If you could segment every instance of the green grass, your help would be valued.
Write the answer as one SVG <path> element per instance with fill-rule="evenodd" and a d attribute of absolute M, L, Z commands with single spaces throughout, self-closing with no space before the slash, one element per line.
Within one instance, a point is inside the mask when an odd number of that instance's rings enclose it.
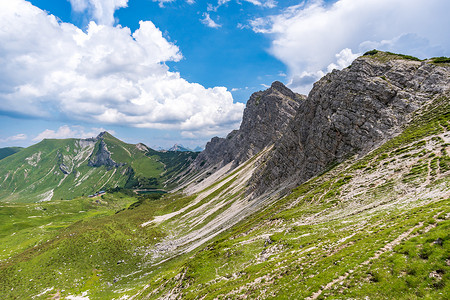
<path fill-rule="evenodd" d="M 0 148 L 0 160 L 11 155 L 16 153 L 22 150 L 24 148 L 18 147 L 8 147 L 4 148 Z"/>
<path fill-rule="evenodd" d="M 156 225 L 140 226 L 156 216 L 177 211 L 193 203 L 198 195 L 166 194 L 161 196 L 135 195 L 131 191 L 117 188 L 96 200 L 82 197 L 67 201 L 24 204 L 3 203 L 0 208 L 0 293 L 4 299 L 25 299 L 43 292 L 47 287 L 55 289 L 35 299 L 45 299 L 60 288 L 62 296 L 87 294 L 92 299 L 112 299 L 141 292 L 137 299 L 155 299 L 176 291 L 181 299 L 222 299 L 237 298 L 304 299 L 343 275 L 342 281 L 321 292 L 320 299 L 360 299 L 367 296 L 371 299 L 448 299 L 449 292 L 450 228 L 450 199 L 433 195 L 444 195 L 450 185 L 449 177 L 450 161 L 446 143 L 439 135 L 449 130 L 449 105 L 447 97 L 435 98 L 398 136 L 353 164 L 351 160 L 334 166 L 221 233 L 194 251 L 162 261 L 170 250 L 156 251 L 154 246 L 170 236 L 180 237 L 196 229 L 200 229 L 231 205 L 244 190 L 232 192 L 243 166 L 201 192 L 210 194 L 185 211 L 183 215 L 201 206 L 212 207 L 221 201 L 227 201 L 224 206 L 211 214 L 193 228 L 185 227 L 176 218 Z M 113 154 L 124 160 L 135 150 L 127 145 L 114 149 Z M 164 169 L 183 167 L 183 156 L 170 156 L 174 163 Z M 383 249 L 402 235 L 411 231 L 392 251 Z M 391 166 L 400 162 L 408 162 L 409 166 L 397 171 Z M 378 173 L 391 175 L 365 182 L 366 177 L 374 176 Z M 160 154 L 150 152 L 147 158 L 162 162 Z M 429 193 L 414 193 L 418 188 L 429 189 Z M 375 259 L 379 250 L 384 252 Z"/>
<path fill-rule="evenodd" d="M 434 57 L 436 58 L 432 58 L 432 62 L 435 63 L 450 63 L 450 57 Z"/>
<path fill-rule="evenodd" d="M 394 53 L 386 51 L 386 52 L 373 49 L 375 50 L 371 50 L 364 53 L 363 56 L 370 56 L 375 58 L 384 62 L 394 59 L 402 59 L 416 61 L 422 61 L 422 60 L 416 57 L 408 55 Z"/>
<path fill-rule="evenodd" d="M 101 205 L 90 199 L 83 199 L 43 204 L 36 214 L 41 214 L 42 218 L 31 218 L 33 224 L 16 223 L 10 228 L 2 227 L 3 241 L 9 240 L 12 231 L 16 233 L 13 237 L 20 237 L 4 246 L 8 251 L 12 250 L 11 244 L 21 245 L 13 253 L 9 252 L 0 263 L 0 294 L 7 298 L 26 298 L 52 286 L 56 286 L 64 291 L 63 295 L 78 294 L 89 289 L 94 294 L 113 295 L 112 290 L 130 278 L 137 278 L 143 274 L 129 275 L 138 270 L 142 272 L 151 271 L 151 265 L 146 266 L 146 250 L 148 246 L 154 244 L 166 234 L 156 227 L 143 227 L 139 225 L 151 219 L 157 212 L 172 210 L 174 203 L 163 198 L 157 199 L 145 199 L 137 206 L 132 204 L 138 199 L 121 193 L 105 194 L 100 200 Z M 29 215 L 35 212 L 37 204 L 10 206 L 1 210 L 10 209 L 1 217 L 6 219 L 11 212 L 17 220 L 27 220 Z M 26 243 L 26 237 L 34 236 L 31 242 Z M 130 209 L 121 210 L 124 206 Z"/>
<path fill-rule="evenodd" d="M 134 145 L 125 143 L 105 132 L 103 139 L 113 160 L 118 163 L 119 167 L 91 167 L 88 163 L 91 157 L 91 151 L 86 150 L 83 155 L 78 139 L 50 140 L 44 140 L 15 154 L 0 160 L 0 180 L 1 184 L 0 197 L 0 202 L 30 203 L 40 201 L 44 199 L 63 200 L 89 195 L 99 191 L 116 187 L 139 188 L 170 188 L 174 184 L 166 186 L 167 180 L 183 171 L 198 153 L 160 153 L 155 151 L 143 152 Z M 93 148 L 93 156 L 98 150 L 100 139 Z"/>

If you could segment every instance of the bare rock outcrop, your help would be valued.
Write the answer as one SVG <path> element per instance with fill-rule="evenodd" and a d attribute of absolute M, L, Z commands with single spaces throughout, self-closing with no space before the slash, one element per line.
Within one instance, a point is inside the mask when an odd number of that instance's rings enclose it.
<path fill-rule="evenodd" d="M 400 127 L 409 121 L 412 113 L 431 99 L 450 89 L 450 67 L 445 64 L 438 65 L 428 61 L 419 61 L 404 59 L 398 56 L 378 51 L 376 55 L 363 56 L 355 60 L 351 66 L 340 71 L 335 70 L 316 82 L 307 99 L 301 103 L 294 118 L 283 135 L 275 144 L 274 150 L 267 156 L 262 168 L 252 176 L 252 189 L 257 195 L 267 191 L 296 186 L 321 172 L 332 163 L 342 161 L 351 154 L 365 154 L 400 131 Z"/>
<path fill-rule="evenodd" d="M 252 94 L 246 105 L 243 116 L 243 120 L 239 130 L 235 130 L 230 133 L 224 138 L 214 137 L 211 141 L 207 143 L 205 150 L 201 152 L 194 162 L 193 167 L 194 170 L 204 169 L 213 166 L 222 166 L 232 162 L 234 167 L 245 161 L 276 141 L 282 136 L 287 127 L 289 122 L 294 116 L 300 104 L 306 97 L 295 93 L 290 90 L 280 82 L 275 81 L 269 89 Z"/>
<path fill-rule="evenodd" d="M 98 142 L 88 162 L 88 166 L 93 167 L 97 167 L 106 166 L 108 170 L 109 169 L 115 168 L 123 165 L 125 164 L 115 162 L 111 157 L 111 153 L 108 149 L 106 144 L 104 141 L 103 136 L 106 132 L 103 132 L 98 135 L 96 139 Z"/>

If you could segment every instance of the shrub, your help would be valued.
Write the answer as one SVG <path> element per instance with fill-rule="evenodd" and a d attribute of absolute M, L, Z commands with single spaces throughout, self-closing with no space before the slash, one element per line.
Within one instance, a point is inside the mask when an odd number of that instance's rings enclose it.
<path fill-rule="evenodd" d="M 435 63 L 450 63 L 450 57 L 434 57 L 436 58 L 432 58 L 432 61 Z"/>
<path fill-rule="evenodd" d="M 363 54 L 364 56 L 373 55 L 377 54 L 379 51 L 375 49 L 368 51 Z"/>
<path fill-rule="evenodd" d="M 401 54 L 394 53 L 390 52 L 386 52 L 387 54 L 399 56 L 404 59 L 410 60 L 421 61 L 419 58 L 413 56 Z"/>

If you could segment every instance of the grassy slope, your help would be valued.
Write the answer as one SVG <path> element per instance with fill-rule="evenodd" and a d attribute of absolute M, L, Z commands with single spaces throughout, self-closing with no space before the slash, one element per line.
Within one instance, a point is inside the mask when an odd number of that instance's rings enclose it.
<path fill-rule="evenodd" d="M 175 153 L 165 154 L 154 151 L 147 153 L 141 151 L 134 145 L 124 143 L 106 132 L 103 137 L 113 160 L 123 164 L 117 168 L 108 168 L 104 166 L 97 168 L 88 167 L 89 156 L 94 149 L 94 145 L 83 148 L 76 139 L 53 140 L 46 140 L 5 158 L 0 161 L 0 199 L 4 202 L 14 202 L 27 203 L 36 202 L 46 198 L 56 200 L 71 199 L 79 196 L 88 195 L 103 189 L 112 188 L 116 186 L 122 187 L 126 185 L 129 178 L 129 166 L 133 169 L 137 185 L 146 188 L 163 188 L 166 180 L 187 166 L 188 161 L 192 160 L 196 154 L 192 153 L 185 153 L 181 154 Z M 66 167 L 67 174 L 64 174 L 60 168 L 63 163 Z"/>
<path fill-rule="evenodd" d="M 3 148 L 0 148 L 0 160 L 11 155 L 16 153 L 22 150 L 24 148 L 18 147 L 7 147 Z"/>
<path fill-rule="evenodd" d="M 230 232 L 224 234 L 175 268 L 171 267 L 149 282 L 149 286 L 141 292 L 140 297 L 156 298 L 165 295 L 177 295 L 185 299 L 192 299 L 202 295 L 207 299 L 252 297 L 286 299 L 311 297 L 348 298 L 362 298 L 370 294 L 370 298 L 429 299 L 448 299 L 450 290 L 449 282 L 450 241 L 449 232 L 450 222 L 449 179 L 450 169 L 449 146 L 440 136 L 450 129 L 450 110 L 448 99 L 443 98 L 434 102 L 423 115 L 400 135 L 355 164 L 345 163 L 297 188 L 292 194 L 238 225 Z M 443 243 L 433 243 L 439 238 Z"/>
<path fill-rule="evenodd" d="M 206 299 L 251 297 L 286 299 L 311 297 L 346 298 L 363 298 L 368 294 L 371 299 L 384 298 L 415 299 L 449 299 L 450 224 L 449 177 L 450 173 L 449 144 L 443 139 L 450 127 L 450 110 L 448 99 L 441 98 L 435 101 L 402 134 L 358 161 L 349 160 L 302 185 L 290 194 L 217 236 L 214 240 L 191 252 L 155 265 L 155 258 L 172 250 L 154 247 L 173 233 L 168 222 L 146 227 L 139 226 L 155 216 L 175 211 L 191 203 L 195 197 L 184 197 L 177 195 L 166 195 L 162 199 L 141 201 L 139 206 L 106 216 L 91 216 L 64 228 L 60 228 L 29 243 L 24 243 L 27 234 L 47 223 L 49 219 L 23 228 L 21 238 L 5 246 L 4 260 L 0 262 L 0 292 L 6 299 L 23 298 L 42 294 L 34 299 L 43 299 L 60 289 L 63 296 L 86 293 L 92 299 L 107 299 L 138 294 L 137 298 L 154 298 L 171 295 L 190 300 L 204 295 Z M 209 199 L 219 193 L 229 198 L 227 183 L 203 199 Z M 34 214 L 33 210 L 16 219 L 18 224 Z M 9 228 L 3 239 L 9 238 L 17 229 Z M 190 208 L 187 213 L 204 204 L 203 201 Z M 32 206 L 20 206 L 16 209 L 29 210 Z M 113 201 L 118 195 L 106 195 Z M 6 212 L 4 219 L 12 212 Z"/>
<path fill-rule="evenodd" d="M 74 148 L 74 140 L 45 140 L 37 144 L 23 150 L 0 161 L 0 183 L 1 187 L 0 192 L 0 198 L 4 201 L 14 201 L 19 200 L 32 202 L 43 198 L 42 194 L 50 190 L 57 185 L 60 180 L 64 177 L 63 173 L 59 171 L 58 164 L 63 162 L 59 154 L 58 149 L 63 149 L 62 155 L 64 155 L 66 147 Z"/>

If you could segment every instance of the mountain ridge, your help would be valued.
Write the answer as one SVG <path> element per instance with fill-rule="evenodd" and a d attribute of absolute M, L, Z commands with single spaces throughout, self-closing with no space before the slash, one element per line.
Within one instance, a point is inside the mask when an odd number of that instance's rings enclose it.
<path fill-rule="evenodd" d="M 146 156 L 164 163 L 164 173 L 179 189 L 160 197 L 137 195 L 127 189 L 119 189 L 96 199 L 77 198 L 71 201 L 0 205 L 0 292 L 8 298 L 47 298 L 56 292 L 62 297 L 86 297 L 90 299 L 182 299 L 206 298 L 309 299 L 416 298 L 445 299 L 449 289 L 450 169 L 450 64 L 436 64 L 431 60 L 420 61 L 407 56 L 372 51 L 341 71 L 334 71 L 319 80 L 307 98 L 295 94 L 279 82 L 274 82 L 270 89 L 252 94 L 240 129 L 230 133 L 230 139 L 215 138 L 202 155 L 173 152 L 160 153 L 142 144 L 127 146 L 108 142 L 113 137 L 103 136 L 107 149 L 96 144 L 101 151 L 108 151 L 112 161 L 140 165 L 145 158 L 135 162 L 127 152 L 139 151 Z M 78 217 L 89 205 L 91 214 L 74 223 L 58 221 L 56 205 L 70 205 Z M 47 156 L 35 152 L 26 161 L 36 165 Z M 18 212 L 13 224 L 8 224 L 10 212 Z M 99 208 L 107 215 L 98 217 Z M 99 152 L 92 151 L 86 160 Z M 30 242 L 23 242 L 31 233 Z M 108 168 L 103 165 L 92 170 Z"/>
<path fill-rule="evenodd" d="M 244 110 L 243 119 L 239 129 L 231 132 L 224 138 L 214 137 L 207 143 L 205 148 L 195 160 L 193 166 L 194 171 L 212 168 L 212 167 L 219 168 L 231 163 L 234 168 L 259 152 L 279 138 L 292 117 L 300 102 L 304 100 L 305 96 L 293 92 L 280 82 L 276 81 L 269 88 L 263 91 L 256 92 L 251 95 Z"/>
<path fill-rule="evenodd" d="M 67 199 L 95 193 L 100 190 L 120 187 L 135 188 L 161 188 L 165 186 L 169 174 L 175 175 L 186 167 L 185 161 L 190 161 L 193 154 L 162 154 L 141 144 L 134 145 L 125 143 L 106 132 L 102 132 L 96 138 L 78 139 L 46 139 L 5 158 L 0 161 L 0 198 L 4 201 L 23 201 L 27 202 L 46 201 L 63 198 Z"/>

